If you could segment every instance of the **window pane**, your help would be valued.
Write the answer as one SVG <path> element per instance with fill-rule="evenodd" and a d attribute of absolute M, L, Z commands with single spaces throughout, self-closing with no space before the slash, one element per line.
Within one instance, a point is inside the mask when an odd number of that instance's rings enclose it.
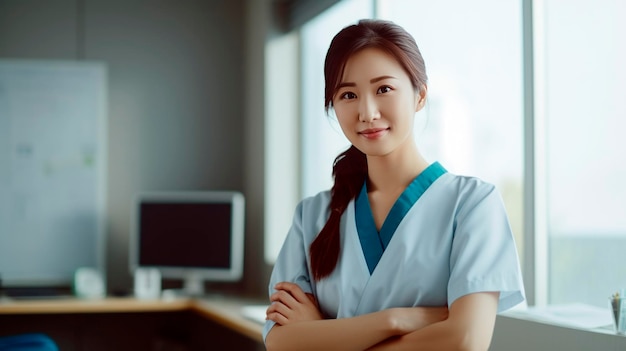
<path fill-rule="evenodd" d="M 546 129 L 549 260 L 549 303 L 582 302 L 605 307 L 608 296 L 626 285 L 626 266 L 623 262 L 626 245 L 626 164 L 624 160 L 626 145 L 624 137 L 626 108 L 620 95 L 626 90 L 626 42 L 623 37 L 625 30 L 626 2 L 619 0 L 543 0 L 544 32 L 536 34 L 544 37 L 542 60 L 546 74 L 535 84 L 541 84 L 545 95 L 544 124 Z"/>
<path fill-rule="evenodd" d="M 417 113 L 417 138 L 422 154 L 431 161 L 439 160 L 450 172 L 476 176 L 495 184 L 502 193 L 518 247 L 520 259 L 522 258 L 523 230 L 523 154 L 522 35 L 521 0 L 449 0 L 441 1 L 419 0 L 387 0 L 378 2 L 380 16 L 400 24 L 414 36 L 424 58 L 429 79 L 428 101 L 424 112 Z"/>

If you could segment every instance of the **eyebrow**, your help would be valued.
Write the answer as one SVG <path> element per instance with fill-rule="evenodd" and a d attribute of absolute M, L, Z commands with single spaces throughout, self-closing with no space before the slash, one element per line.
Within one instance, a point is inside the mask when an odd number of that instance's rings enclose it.
<path fill-rule="evenodd" d="M 371 84 L 378 82 L 385 79 L 396 79 L 394 78 L 396 77 L 384 75 L 386 76 L 381 76 L 373 78 L 370 81 Z M 337 88 L 338 89 L 345 87 L 352 87 L 356 86 L 356 83 L 350 82 L 343 82 L 339 84 Z"/>

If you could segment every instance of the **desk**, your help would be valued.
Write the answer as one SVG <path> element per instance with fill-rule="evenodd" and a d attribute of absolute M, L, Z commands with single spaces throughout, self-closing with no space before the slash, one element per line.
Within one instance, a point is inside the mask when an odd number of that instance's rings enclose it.
<path fill-rule="evenodd" d="M 138 330 L 136 338 L 146 338 L 154 340 L 123 340 L 136 346 L 142 344 L 142 351 L 148 344 L 151 349 L 169 349 L 162 344 L 172 343 L 169 339 L 175 339 L 184 344 L 196 345 L 182 348 L 187 350 L 201 349 L 197 345 L 211 343 L 214 344 L 217 339 L 205 331 L 214 330 L 221 337 L 230 332 L 231 338 L 248 339 L 235 341 L 245 344 L 247 349 L 263 349 L 262 332 L 262 325 L 246 318 L 241 314 L 241 310 L 245 305 L 258 304 L 260 301 L 225 297 L 205 299 L 139 300 L 132 298 L 110 298 L 90 300 L 73 299 L 43 300 L 0 300 L 0 335 L 25 331 L 30 327 L 44 332 L 57 333 L 58 338 L 68 339 L 67 344 L 81 344 L 71 349 L 80 350 L 92 350 L 86 346 L 103 342 L 104 338 L 114 337 L 124 331 Z M 232 344 L 223 338 L 222 344 Z M 172 350 L 180 348 L 172 346 Z M 164 338 L 163 333 L 169 334 Z"/>
<path fill-rule="evenodd" d="M 197 313 L 219 324 L 243 335 L 259 343 L 263 344 L 263 340 L 262 335 L 263 325 L 257 322 L 252 321 L 242 316 L 241 312 L 241 308 L 249 303 L 242 304 L 241 301 L 225 300 L 193 300 L 191 303 L 191 309 Z"/>

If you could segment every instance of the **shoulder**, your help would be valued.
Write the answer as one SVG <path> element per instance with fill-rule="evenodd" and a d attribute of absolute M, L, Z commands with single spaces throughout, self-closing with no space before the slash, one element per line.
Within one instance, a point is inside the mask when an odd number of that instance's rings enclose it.
<path fill-rule="evenodd" d="M 309 196 L 300 201 L 297 208 L 301 211 L 310 211 L 323 210 L 327 210 L 330 203 L 331 195 L 329 190 L 325 190 L 327 191 L 322 191 L 313 196 Z"/>
<path fill-rule="evenodd" d="M 486 192 L 490 192 L 495 189 L 495 185 L 489 182 L 485 181 L 480 178 L 474 176 L 458 175 L 453 173 L 447 172 L 441 176 L 439 180 L 448 190 L 452 191 L 456 191 L 460 193 Z"/>
<path fill-rule="evenodd" d="M 437 192 L 438 196 L 448 199 L 449 202 L 454 203 L 457 214 L 465 210 L 469 210 L 481 203 L 492 203 L 496 206 L 500 206 L 501 198 L 499 191 L 494 184 L 473 176 L 459 175 L 447 172 L 438 179 L 433 188 Z"/>
<path fill-rule="evenodd" d="M 459 175 L 448 172 L 440 177 L 435 183 L 436 187 L 434 187 L 436 190 L 456 196 L 460 198 L 479 197 L 498 192 L 494 184 L 485 181 L 477 177 L 471 176 Z"/>
<path fill-rule="evenodd" d="M 297 206 L 294 218 L 299 224 L 305 233 L 313 233 L 316 235 L 323 227 L 327 220 L 330 213 L 329 206 L 331 198 L 331 194 L 329 190 L 323 191 L 315 195 L 307 197 L 300 201 Z"/>

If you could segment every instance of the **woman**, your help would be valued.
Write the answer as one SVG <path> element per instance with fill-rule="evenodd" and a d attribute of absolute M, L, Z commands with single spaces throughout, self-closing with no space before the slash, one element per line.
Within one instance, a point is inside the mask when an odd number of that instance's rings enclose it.
<path fill-rule="evenodd" d="M 423 108 L 427 94 L 427 79 L 424 62 L 413 38 L 399 26 L 387 21 L 364 20 L 341 30 L 332 41 L 325 60 L 325 108 L 334 110 L 342 130 L 352 145 L 348 150 L 338 156 L 333 167 L 335 182 L 331 190 L 303 200 L 297 207 L 292 226 L 275 264 L 270 283 L 270 301 L 264 333 L 267 350 L 487 350 L 492 337 L 496 314 L 523 301 L 524 293 L 515 245 L 500 195 L 494 186 L 475 178 L 450 174 L 437 162 L 429 164 L 420 153 L 413 136 L 414 115 Z"/>

